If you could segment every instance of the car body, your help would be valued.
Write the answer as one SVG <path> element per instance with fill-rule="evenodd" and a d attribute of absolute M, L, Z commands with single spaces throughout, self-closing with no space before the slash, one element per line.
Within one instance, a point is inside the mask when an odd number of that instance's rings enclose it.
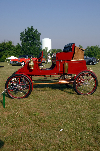
<path fill-rule="evenodd" d="M 35 61 L 36 58 L 34 56 L 30 55 L 20 55 L 18 59 L 11 59 L 10 62 L 11 65 L 25 65 L 27 61 L 29 61 L 32 56 L 32 60 Z"/>
<path fill-rule="evenodd" d="M 97 64 L 97 59 L 93 57 L 84 56 L 84 60 L 85 60 L 87 65 L 93 65 Z"/>
<path fill-rule="evenodd" d="M 95 73 L 90 70 L 87 69 L 86 62 L 84 59 L 84 51 L 83 49 L 76 46 L 75 47 L 75 43 L 70 43 L 64 47 L 64 48 L 63 52 L 59 52 L 54 55 L 52 59 L 52 64 L 50 68 L 45 68 L 41 67 L 42 60 L 43 56 L 43 51 L 41 51 L 38 58 L 37 58 L 33 61 L 34 58 L 30 58 L 30 60 L 26 62 L 25 66 L 19 69 L 10 76 L 7 80 L 5 85 L 5 89 L 9 97 L 14 98 L 18 98 L 18 99 L 22 98 L 26 98 L 31 94 L 34 85 L 38 85 L 43 84 L 41 85 L 48 84 L 65 84 L 63 85 L 73 84 L 73 87 L 75 91 L 78 95 L 88 95 L 92 94 L 96 91 L 98 83 L 97 77 L 96 77 Z M 36 76 L 36 80 L 35 78 Z M 51 77 L 51 81 L 50 79 Z"/>

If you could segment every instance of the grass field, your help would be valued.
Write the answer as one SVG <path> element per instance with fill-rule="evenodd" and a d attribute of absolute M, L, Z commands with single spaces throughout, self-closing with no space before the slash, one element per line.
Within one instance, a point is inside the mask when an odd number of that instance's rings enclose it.
<path fill-rule="evenodd" d="M 6 94 L 5 101 L 5 108 L 3 108 L 2 102 L 3 98 L 1 95 L 0 100 L 0 150 L 3 151 L 26 151 L 24 150 L 31 151 L 72 151 L 100 151 L 100 83 L 100 63 L 92 66 L 87 66 L 92 68 L 98 78 L 98 87 L 96 91 L 93 95 L 85 96 L 78 95 L 74 92 L 73 87 L 67 89 L 65 85 L 48 85 L 34 86 L 33 90 L 31 94 L 28 98 L 22 99 L 11 99 Z M 8 77 L 20 67 L 7 65 L 9 63 L 0 63 L 0 66 L 5 66 L 0 68 L 0 94 L 4 90 L 5 84 Z"/>

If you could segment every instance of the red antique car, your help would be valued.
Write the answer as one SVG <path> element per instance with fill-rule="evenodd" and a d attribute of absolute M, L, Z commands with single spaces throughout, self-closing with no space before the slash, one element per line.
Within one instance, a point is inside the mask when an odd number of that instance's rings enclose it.
<path fill-rule="evenodd" d="M 11 59 L 10 62 L 11 65 L 20 65 L 24 66 L 25 65 L 27 61 L 29 61 L 31 56 L 32 56 L 32 58 L 33 62 L 36 58 L 35 57 L 31 55 L 20 55 L 18 59 Z"/>
<path fill-rule="evenodd" d="M 63 52 L 56 53 L 53 57 L 52 60 L 52 64 L 50 68 L 40 68 L 39 64 L 42 62 L 43 52 L 44 51 L 40 52 L 39 58 L 33 61 L 31 57 L 30 59 L 31 60 L 27 62 L 24 67 L 21 68 L 10 76 L 7 80 L 5 86 L 6 91 L 9 97 L 10 96 L 12 98 L 23 98 L 28 97 L 31 93 L 33 89 L 33 86 L 37 84 L 73 84 L 73 87 L 76 93 L 80 95 L 87 95 L 92 94 L 96 91 L 98 83 L 96 75 L 92 71 L 87 69 L 86 62 L 84 59 L 84 50 L 76 46 L 75 47 L 75 43 L 70 43 L 64 46 Z M 36 83 L 36 81 L 34 80 L 36 76 L 43 77 L 46 82 L 41 83 Z M 48 83 L 47 77 L 51 77 L 53 76 L 58 78 L 57 81 L 53 82 L 52 81 Z"/>

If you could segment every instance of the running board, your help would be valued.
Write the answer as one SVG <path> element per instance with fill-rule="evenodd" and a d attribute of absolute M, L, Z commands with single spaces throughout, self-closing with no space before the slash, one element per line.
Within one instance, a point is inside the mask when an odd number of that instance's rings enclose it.
<path fill-rule="evenodd" d="M 49 83 L 33 83 L 33 85 L 46 84 L 73 84 L 74 81 L 61 80 L 57 81 L 59 82 Z M 37 81 L 38 81 L 38 80 L 37 79 Z"/>

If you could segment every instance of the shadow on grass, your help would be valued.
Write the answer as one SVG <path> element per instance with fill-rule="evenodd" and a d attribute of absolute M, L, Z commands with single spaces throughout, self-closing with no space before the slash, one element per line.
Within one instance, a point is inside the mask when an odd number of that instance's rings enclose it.
<path fill-rule="evenodd" d="M 69 92 L 68 90 L 68 93 L 73 94 L 75 93 L 73 91 L 74 91 L 73 86 L 74 85 L 64 84 L 47 84 L 43 85 L 41 84 L 39 85 L 33 85 L 33 91 L 35 87 L 36 88 L 48 88 L 48 87 L 52 89 L 58 89 L 62 91 L 67 90 L 65 89 L 69 89 L 72 90 L 72 93 L 71 91 Z M 41 90 L 44 91 L 46 90 Z M 39 91 L 38 89 L 37 91 Z"/>
<path fill-rule="evenodd" d="M 0 101 L 0 102 L 3 106 L 3 101 L 1 100 Z"/>
<path fill-rule="evenodd" d="M 58 90 L 64 91 L 70 94 L 75 94 L 73 87 L 73 85 L 69 84 L 42 84 L 34 85 L 33 83 L 33 92 L 35 87 L 36 89 L 36 91 L 40 91 L 40 90 L 37 89 L 40 88 L 38 89 L 45 88 L 41 90 L 42 91 L 48 91 L 46 88 L 54 89 L 55 90 L 60 89 Z M 9 97 L 6 92 L 5 95 L 7 97 Z M 3 106 L 3 103 L 4 102 L 0 101 L 2 104 Z M 68 92 L 67 90 L 68 88 Z M 69 91 L 70 90 L 72 91 Z"/>
<path fill-rule="evenodd" d="M 3 100 L 0 100 L 1 105 L 2 103 L 3 108 L 5 108 L 5 100 L 3 103 Z"/>
<path fill-rule="evenodd" d="M 1 139 L 0 141 L 0 147 L 1 149 L 4 145 L 4 143 Z"/>

